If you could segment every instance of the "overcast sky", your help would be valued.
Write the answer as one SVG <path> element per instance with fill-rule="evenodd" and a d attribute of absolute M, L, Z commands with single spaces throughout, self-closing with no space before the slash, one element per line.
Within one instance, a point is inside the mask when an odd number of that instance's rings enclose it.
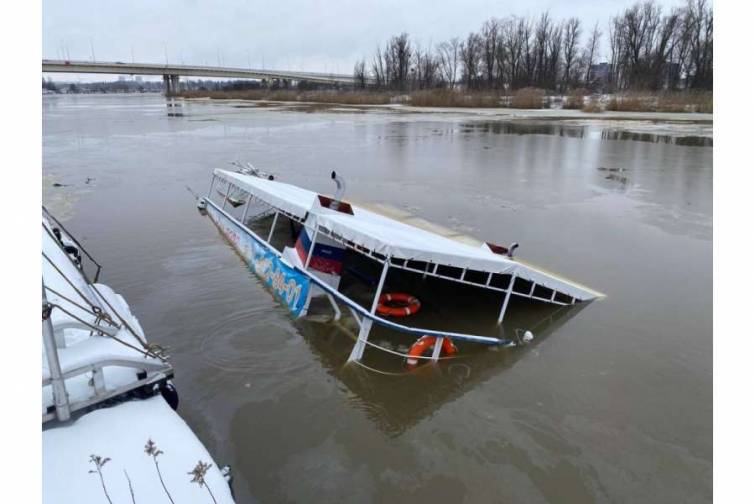
<path fill-rule="evenodd" d="M 358 1 L 336 0 L 319 1 L 289 0 L 122 0 L 43 0 L 43 58 L 92 59 L 92 51 L 97 60 L 112 61 L 162 63 L 167 59 L 171 63 L 199 64 L 228 66 L 350 73 L 356 60 L 373 53 L 377 44 L 383 44 L 390 36 L 405 31 L 417 42 L 425 46 L 477 30 L 486 19 L 514 14 L 535 16 L 547 10 L 558 20 L 575 16 L 582 19 L 585 33 L 597 20 L 605 33 L 609 17 L 632 4 L 632 0 L 570 0 L 566 1 L 530 0 L 364 0 Z M 659 5 L 679 6 L 683 0 L 658 0 Z"/>

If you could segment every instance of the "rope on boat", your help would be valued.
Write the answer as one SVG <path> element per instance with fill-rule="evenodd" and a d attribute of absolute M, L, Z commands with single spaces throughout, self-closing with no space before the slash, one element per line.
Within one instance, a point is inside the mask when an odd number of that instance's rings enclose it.
<path fill-rule="evenodd" d="M 402 357 L 407 358 L 411 357 L 409 355 L 390 349 L 384 347 L 377 344 L 373 343 L 368 340 L 365 340 L 364 343 L 379 350 Z M 353 332 L 339 323 L 334 324 L 334 326 L 340 329 L 344 332 L 355 341 L 355 342 L 359 340 L 358 336 L 355 336 Z M 440 357 L 439 355 L 438 360 L 442 360 L 455 359 L 461 356 L 450 356 Z M 432 356 L 417 356 L 416 358 L 420 359 L 432 359 Z M 413 355 L 412 358 L 415 358 Z"/>
<path fill-rule="evenodd" d="M 166 349 L 157 344 L 150 344 L 147 349 L 141 349 L 111 334 L 104 333 L 101 328 L 77 316 L 62 306 L 58 304 L 48 302 L 49 308 L 57 308 L 66 314 L 104 337 L 108 337 L 140 353 L 146 357 L 151 357 L 156 358 L 164 362 L 167 360 Z"/>
<path fill-rule="evenodd" d="M 412 373 L 411 371 L 399 372 L 389 372 L 376 369 L 366 365 L 360 361 L 352 361 L 356 364 L 365 369 L 369 371 L 388 376 L 405 376 Z"/>
<path fill-rule="evenodd" d="M 55 295 L 72 304 L 82 310 L 95 316 L 95 324 L 102 320 L 112 326 L 120 329 L 120 325 L 114 322 L 108 313 L 104 312 L 98 306 L 93 306 L 89 309 L 83 305 L 78 303 L 50 287 L 45 285 L 46 290 Z"/>
<path fill-rule="evenodd" d="M 95 284 L 90 281 L 82 271 L 82 275 L 87 283 L 107 306 L 121 323 L 119 327 L 123 327 L 127 329 L 141 345 L 146 352 L 159 359 L 165 361 L 166 349 L 156 343 L 150 343 L 143 339 L 128 323 L 99 290 Z M 91 310 L 99 319 L 108 321 L 116 326 L 109 313 L 105 312 L 102 308 L 88 298 L 42 250 L 43 256 L 84 301 L 90 304 Z M 63 248 L 60 242 L 43 224 L 43 228 L 66 256 L 70 258 Z M 71 235 L 66 231 L 67 237 Z M 78 317 L 73 317 L 77 319 L 81 321 Z M 116 341 L 120 341 L 115 337 Z M 129 346 L 129 344 L 121 342 Z"/>
<path fill-rule="evenodd" d="M 384 347 L 371 342 L 367 340 L 362 341 L 368 345 L 379 349 L 386 352 L 406 358 L 410 358 L 410 354 L 404 354 L 400 352 L 390 349 Z M 439 356 L 436 360 L 446 360 L 458 358 L 459 357 L 453 356 Z M 431 360 L 434 358 L 431 356 L 411 356 L 411 358 Z"/>

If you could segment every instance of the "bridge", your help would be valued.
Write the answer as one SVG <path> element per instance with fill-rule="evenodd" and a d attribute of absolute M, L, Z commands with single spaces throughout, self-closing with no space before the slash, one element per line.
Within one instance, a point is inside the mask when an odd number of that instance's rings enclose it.
<path fill-rule="evenodd" d="M 317 83 L 342 84 L 355 85 L 355 79 L 353 75 L 310 72 L 236 68 L 212 67 L 208 66 L 159 64 L 83 61 L 42 59 L 42 72 L 49 73 L 67 73 L 149 75 L 162 75 L 165 83 L 167 93 L 177 92 L 179 88 L 179 77 L 197 77 L 220 78 L 292 81 L 305 81 Z"/>

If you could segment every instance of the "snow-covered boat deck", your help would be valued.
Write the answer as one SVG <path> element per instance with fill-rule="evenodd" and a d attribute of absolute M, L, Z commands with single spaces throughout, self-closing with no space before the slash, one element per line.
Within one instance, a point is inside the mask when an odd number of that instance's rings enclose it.
<path fill-rule="evenodd" d="M 101 469 L 105 487 L 113 502 L 131 502 L 130 479 L 136 503 L 169 502 L 152 458 L 145 451 L 145 445 L 150 438 L 162 452 L 157 458 L 161 475 L 172 498 L 176 503 L 213 502 L 207 490 L 192 482 L 190 473 L 199 460 L 213 464 L 203 478 L 218 503 L 232 503 L 233 499 L 228 484 L 214 462 L 212 457 L 181 417 L 159 396 L 141 400 L 134 400 L 91 412 L 68 424 L 51 427 L 43 430 L 43 493 L 45 503 L 95 503 L 106 502 L 101 482 L 94 463 L 90 461 L 91 454 L 110 459 Z"/>

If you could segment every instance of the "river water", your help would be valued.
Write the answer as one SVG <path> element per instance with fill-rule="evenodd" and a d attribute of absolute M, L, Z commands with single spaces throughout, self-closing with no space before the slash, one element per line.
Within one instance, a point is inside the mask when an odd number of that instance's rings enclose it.
<path fill-rule="evenodd" d="M 238 502 L 704 502 L 712 500 L 712 141 L 704 126 L 644 122 L 528 120 L 509 122 L 452 112 L 422 113 L 318 107 L 261 107 L 231 102 L 168 102 L 154 96 L 54 96 L 43 98 L 43 201 L 105 266 L 103 281 L 125 296 L 151 340 L 170 347 L 181 403 L 179 411 L 220 464 L 232 465 Z M 193 193 L 206 193 L 212 170 L 235 160 L 248 160 L 285 181 L 330 194 L 332 169 L 346 177 L 348 198 L 389 204 L 456 230 L 497 243 L 520 242 L 518 255 L 605 293 L 607 298 L 567 312 L 546 312 L 518 299 L 509 306 L 508 332 L 519 326 L 534 329 L 536 340 L 527 347 L 506 350 L 472 349 L 462 358 L 407 374 L 392 360 L 378 361 L 380 373 L 344 364 L 354 340 L 345 327 L 320 320 L 294 321 L 258 282 L 212 224 L 196 211 Z M 473 311 L 454 322 L 461 327 L 491 324 Z"/>

